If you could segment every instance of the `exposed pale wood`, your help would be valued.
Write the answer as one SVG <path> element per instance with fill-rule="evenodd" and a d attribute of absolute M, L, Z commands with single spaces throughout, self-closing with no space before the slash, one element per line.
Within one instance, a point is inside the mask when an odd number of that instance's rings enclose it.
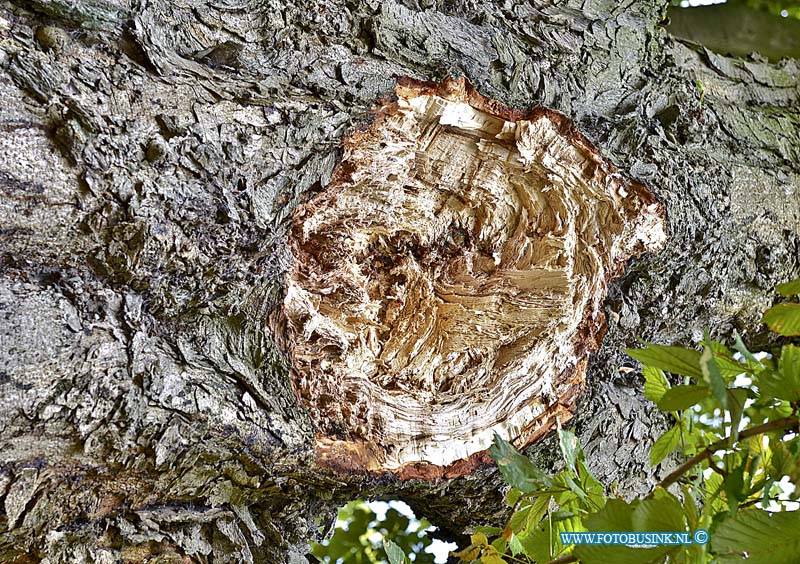
<path fill-rule="evenodd" d="M 644 187 L 625 178 L 557 112 L 540 109 L 521 115 L 479 95 L 464 79 L 436 85 L 406 81 L 398 88 L 398 101 L 379 109 L 377 122 L 346 140 L 345 153 L 327 190 L 296 210 L 291 246 L 293 257 L 284 304 L 295 385 L 324 439 L 317 442 L 321 458 L 333 466 L 343 462 L 332 459 L 347 457 L 349 466 L 375 471 L 420 464 L 445 467 L 487 449 L 495 433 L 524 447 L 549 419 L 548 415 L 561 405 L 563 422 L 583 385 L 586 356 L 596 348 L 606 328 L 602 305 L 609 280 L 632 255 L 661 247 L 665 238 L 661 207 Z"/>

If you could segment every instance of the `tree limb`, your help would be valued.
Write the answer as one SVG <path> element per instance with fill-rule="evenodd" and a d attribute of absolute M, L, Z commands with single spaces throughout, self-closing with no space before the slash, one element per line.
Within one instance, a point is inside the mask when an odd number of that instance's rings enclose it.
<path fill-rule="evenodd" d="M 666 488 L 677 481 L 691 468 L 705 459 L 709 459 L 714 452 L 722 448 L 726 448 L 731 438 L 727 437 L 713 443 L 689 459 L 677 468 L 658 484 L 661 487 Z M 795 416 L 790 416 L 762 424 L 745 430 L 739 433 L 739 439 L 743 439 L 781 429 L 786 429 L 798 426 L 798 418 Z"/>

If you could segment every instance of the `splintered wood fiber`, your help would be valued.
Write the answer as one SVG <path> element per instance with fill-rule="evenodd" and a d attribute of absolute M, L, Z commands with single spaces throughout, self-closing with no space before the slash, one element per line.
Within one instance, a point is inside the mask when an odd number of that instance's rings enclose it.
<path fill-rule="evenodd" d="M 369 129 L 350 136 L 330 187 L 296 210 L 290 242 L 293 258 L 284 305 L 295 389 L 317 424 L 317 451 L 323 462 L 344 468 L 397 471 L 406 476 L 468 472 L 491 443 L 494 432 L 522 446 L 539 437 L 559 419 L 568 420 L 583 382 L 587 355 L 597 347 L 606 326 L 602 306 L 608 282 L 631 256 L 659 247 L 665 238 L 661 207 L 644 187 L 622 176 L 560 113 L 541 108 L 522 114 L 481 96 L 464 79 L 436 84 L 401 80 L 397 101 L 383 106 Z"/>

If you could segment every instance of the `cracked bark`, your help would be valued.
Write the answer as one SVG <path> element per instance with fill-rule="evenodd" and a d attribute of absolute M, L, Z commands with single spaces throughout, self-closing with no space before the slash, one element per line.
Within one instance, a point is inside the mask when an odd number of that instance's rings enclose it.
<path fill-rule="evenodd" d="M 800 92 L 798 62 L 733 59 L 675 41 L 660 27 L 662 2 L 466 2 L 282 2 L 230 0 L 197 4 L 159 1 L 21 1 L 0 3 L 0 366 L 0 560 L 23 562 L 187 561 L 296 563 L 305 561 L 306 543 L 329 527 L 336 505 L 358 496 L 403 498 L 451 534 L 501 515 L 500 478 L 490 465 L 458 479 L 400 481 L 388 475 L 332 474 L 314 463 L 314 426 L 292 391 L 287 360 L 277 347 L 268 320 L 282 302 L 291 256 L 286 242 L 295 210 L 329 185 L 344 136 L 371 123 L 370 109 L 392 93 L 399 74 L 427 81 L 466 76 L 482 94 L 524 112 L 538 103 L 562 112 L 619 170 L 648 187 L 665 206 L 668 240 L 660 252 L 637 259 L 610 288 L 604 307 L 609 330 L 585 372 L 587 386 L 572 421 L 596 474 L 630 496 L 643 492 L 676 461 L 650 471 L 646 452 L 664 422 L 640 393 L 640 380 L 621 350 L 639 337 L 659 342 L 694 342 L 707 325 L 719 338 L 758 327 L 758 315 L 772 300 L 774 284 L 800 274 Z M 554 444 L 547 438 L 527 450 L 542 466 L 557 464 Z"/>

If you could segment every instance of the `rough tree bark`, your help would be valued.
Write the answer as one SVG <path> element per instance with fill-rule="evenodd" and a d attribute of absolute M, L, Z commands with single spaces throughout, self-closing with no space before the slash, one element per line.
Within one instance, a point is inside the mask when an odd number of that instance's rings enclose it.
<path fill-rule="evenodd" d="M 501 516 L 501 480 L 490 465 L 458 479 L 402 480 L 386 474 L 335 474 L 315 464 L 313 425 L 293 394 L 286 357 L 277 347 L 267 320 L 282 301 L 290 255 L 286 242 L 294 209 L 328 186 L 345 135 L 369 123 L 371 106 L 393 93 L 397 75 L 435 81 L 466 76 L 482 94 L 523 111 L 539 104 L 561 111 L 624 173 L 649 187 L 665 205 L 668 240 L 660 252 L 637 259 L 611 287 L 605 305 L 609 328 L 599 351 L 592 358 L 573 422 L 595 473 L 627 495 L 643 494 L 666 468 L 649 471 L 646 452 L 664 422 L 640 393 L 641 380 L 621 350 L 639 337 L 658 342 L 697 341 L 706 327 L 722 338 L 736 329 L 757 341 L 758 315 L 773 300 L 773 285 L 800 273 L 800 69 L 794 60 L 731 59 L 673 40 L 661 26 L 665 6 L 659 0 L 531 2 L 205 0 L 200 2 L 155 0 L 23 0 L 0 3 L 0 398 L 0 560 L 12 562 L 305 562 L 308 540 L 322 537 L 340 503 L 359 496 L 404 499 L 450 534 Z M 528 450 L 542 465 L 554 465 L 553 442 L 545 439 Z"/>

